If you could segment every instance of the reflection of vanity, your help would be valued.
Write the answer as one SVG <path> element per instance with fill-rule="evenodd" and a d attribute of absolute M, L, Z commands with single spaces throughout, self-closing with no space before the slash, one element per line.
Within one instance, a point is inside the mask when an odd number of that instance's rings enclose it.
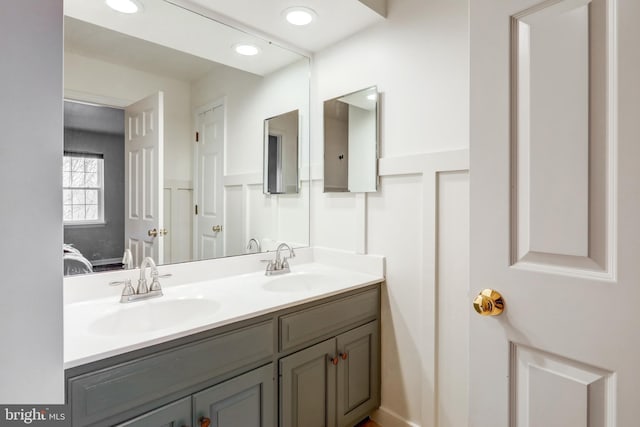
<path fill-rule="evenodd" d="M 99 329 L 95 326 L 108 306 L 124 310 L 136 309 L 135 304 L 150 304 L 153 300 L 130 304 L 121 304 L 113 297 L 91 301 L 91 310 L 87 312 L 87 302 L 77 302 L 67 306 L 67 332 L 77 344 L 66 350 L 67 401 L 71 406 L 72 425 L 125 425 L 138 426 L 170 424 L 200 426 L 206 417 L 215 426 L 304 426 L 322 423 L 327 426 L 351 427 L 369 414 L 379 405 L 380 369 L 379 326 L 381 277 L 377 274 L 359 273 L 313 263 L 296 266 L 296 273 L 275 278 L 265 277 L 263 272 L 184 286 L 165 288 L 166 295 L 154 302 L 180 301 L 173 296 L 201 295 L 201 302 L 217 301 L 208 314 L 201 314 L 197 320 L 176 325 L 158 324 L 159 331 L 138 329 L 134 331 Z M 246 296 L 242 304 L 238 304 L 235 292 Z"/>

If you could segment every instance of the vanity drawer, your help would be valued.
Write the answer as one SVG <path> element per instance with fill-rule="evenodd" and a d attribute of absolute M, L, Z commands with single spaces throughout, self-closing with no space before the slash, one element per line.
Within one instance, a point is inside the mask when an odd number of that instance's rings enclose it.
<path fill-rule="evenodd" d="M 379 311 L 379 287 L 354 295 L 335 301 L 327 303 L 302 311 L 279 317 L 280 351 L 285 351 L 313 342 L 331 335 L 344 328 L 357 326 L 375 318 Z"/>
<path fill-rule="evenodd" d="M 93 424 L 138 408 L 142 413 L 152 402 L 156 407 L 160 403 L 158 399 L 168 399 L 175 393 L 188 390 L 208 381 L 210 385 L 213 379 L 245 368 L 250 369 L 260 363 L 273 357 L 274 350 L 273 323 L 269 321 L 161 352 L 156 355 L 146 357 L 69 379 L 69 402 L 72 408 L 72 422 L 74 426 Z"/>

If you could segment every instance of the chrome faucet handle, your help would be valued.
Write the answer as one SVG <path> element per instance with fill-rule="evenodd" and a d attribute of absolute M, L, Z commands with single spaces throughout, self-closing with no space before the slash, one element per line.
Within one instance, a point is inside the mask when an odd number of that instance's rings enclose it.
<path fill-rule="evenodd" d="M 153 269 L 151 274 L 152 280 L 152 282 L 149 288 L 149 292 L 158 292 L 162 295 L 162 291 L 161 286 L 159 280 L 161 278 L 168 278 L 174 276 L 170 273 L 160 275 L 157 269 Z"/>
<path fill-rule="evenodd" d="M 124 284 L 125 285 L 123 289 L 122 296 L 123 297 L 128 296 L 136 294 L 135 293 L 134 289 L 131 283 L 131 280 L 127 279 Z"/>
<path fill-rule="evenodd" d="M 124 287 L 121 296 L 121 302 L 128 302 L 132 296 L 136 293 L 131 283 L 131 279 L 127 279 L 123 281 L 115 281 L 109 282 L 109 286 L 114 286 L 124 284 Z"/>
<path fill-rule="evenodd" d="M 151 273 L 152 281 L 151 286 L 150 284 L 149 292 L 162 292 L 161 287 L 159 280 L 159 275 L 158 271 L 154 269 Z"/>

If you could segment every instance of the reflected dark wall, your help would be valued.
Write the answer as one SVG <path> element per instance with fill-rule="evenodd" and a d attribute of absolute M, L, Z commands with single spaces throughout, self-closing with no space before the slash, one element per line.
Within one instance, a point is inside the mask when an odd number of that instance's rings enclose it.
<path fill-rule="evenodd" d="M 64 226 L 64 242 L 72 244 L 90 261 L 121 259 L 124 249 L 124 110 L 65 102 L 64 131 L 64 151 L 102 154 L 104 159 L 105 211 L 105 225 Z"/>

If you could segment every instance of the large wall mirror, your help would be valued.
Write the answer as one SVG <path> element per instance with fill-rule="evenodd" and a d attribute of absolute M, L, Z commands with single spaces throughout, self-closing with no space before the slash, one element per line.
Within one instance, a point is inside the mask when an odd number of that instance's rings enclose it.
<path fill-rule="evenodd" d="M 152 256 L 159 265 L 243 254 L 274 249 L 282 240 L 297 247 L 309 245 L 309 137 L 308 125 L 309 97 L 309 58 L 243 32 L 165 0 L 144 0 L 140 13 L 125 14 L 109 9 L 103 0 L 65 0 L 65 45 L 64 78 L 65 108 L 63 192 L 65 275 L 123 268 L 122 255 L 129 249 L 136 267 L 145 256 Z M 263 192 L 264 120 L 295 110 L 297 131 L 295 142 L 296 158 L 287 187 L 298 189 L 270 195 Z M 252 50 L 253 55 L 241 55 L 242 48 Z M 254 238 L 260 245 L 247 245 Z"/>
<path fill-rule="evenodd" d="M 332 99 L 324 101 L 324 192 L 377 192 L 378 180 L 377 162 L 378 158 L 378 111 L 379 95 L 376 87 L 374 86 Z"/>

